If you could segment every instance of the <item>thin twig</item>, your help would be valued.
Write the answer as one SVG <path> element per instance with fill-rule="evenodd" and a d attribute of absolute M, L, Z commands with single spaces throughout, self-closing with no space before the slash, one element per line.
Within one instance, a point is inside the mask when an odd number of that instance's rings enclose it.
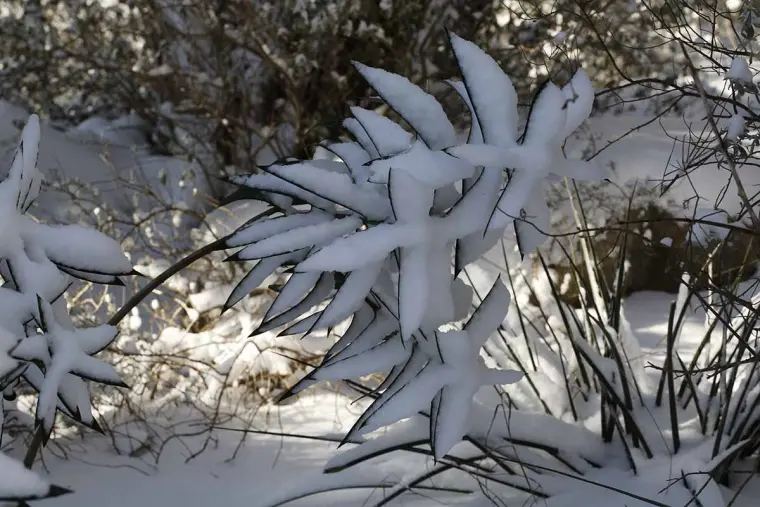
<path fill-rule="evenodd" d="M 708 123 L 718 141 L 718 147 L 725 159 L 729 169 L 736 183 L 738 196 L 747 210 L 753 225 L 756 231 L 760 231 L 760 219 L 753 209 L 743 184 L 740 178 L 733 160 L 727 150 L 722 137 L 715 121 L 703 84 L 683 42 L 679 41 L 681 49 L 685 58 L 690 71 L 705 108 Z"/>

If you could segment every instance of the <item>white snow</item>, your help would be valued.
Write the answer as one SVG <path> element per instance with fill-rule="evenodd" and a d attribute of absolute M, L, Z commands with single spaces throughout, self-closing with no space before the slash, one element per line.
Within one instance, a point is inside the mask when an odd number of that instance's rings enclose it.
<path fill-rule="evenodd" d="M 370 156 L 372 158 L 376 158 L 380 156 L 380 154 L 373 140 L 365 128 L 359 120 L 355 118 L 346 118 L 343 122 L 342 126 L 353 135 L 353 136 L 362 147 Z"/>
<path fill-rule="evenodd" d="M 435 189 L 439 189 L 465 178 L 472 176 L 473 167 L 441 151 L 430 150 L 422 141 L 417 141 L 406 150 L 391 157 L 374 161 L 369 167 L 372 173 L 369 181 L 376 183 L 387 183 L 391 170 L 402 167 L 420 181 Z"/>
<path fill-rule="evenodd" d="M 11 458 L 0 452 L 0 499 L 17 498 L 28 498 L 43 497 L 47 495 L 50 487 L 49 483 L 34 472 L 28 470 L 19 462 Z"/>
<path fill-rule="evenodd" d="M 361 226 L 361 220 L 354 217 L 348 217 L 327 222 L 293 228 L 280 233 L 272 235 L 244 248 L 240 253 L 242 259 L 256 259 L 293 252 L 305 248 L 309 248 L 335 238 L 351 233 Z"/>
<path fill-rule="evenodd" d="M 303 227 L 327 221 L 330 217 L 329 215 L 318 211 L 314 211 L 306 213 L 299 213 L 277 218 L 265 220 L 260 220 L 237 231 L 226 243 L 230 247 L 236 247 L 250 244 L 297 227 Z"/>
<path fill-rule="evenodd" d="M 332 327 L 354 313 L 361 305 L 377 279 L 384 264 L 382 261 L 356 270 L 349 274 L 345 281 L 330 303 L 323 311 L 315 323 L 315 329 L 319 329 L 327 327 Z"/>
<path fill-rule="evenodd" d="M 296 304 L 303 299 L 315 285 L 320 277 L 320 273 L 296 273 L 291 276 L 279 292 L 278 296 L 268 311 L 264 318 L 265 321 L 271 317 L 283 312 Z"/>
<path fill-rule="evenodd" d="M 351 112 L 366 133 L 377 152 L 377 156 L 384 157 L 396 154 L 409 148 L 412 144 L 413 136 L 391 120 L 375 112 L 355 106 L 351 108 Z"/>
<path fill-rule="evenodd" d="M 22 234 L 25 240 L 36 244 L 50 260 L 65 267 L 73 268 L 78 271 L 117 275 L 128 275 L 132 270 L 132 265 L 117 242 L 97 231 L 76 225 L 54 226 L 41 226 L 29 219 Z"/>
<path fill-rule="evenodd" d="M 382 219 L 388 216 L 389 211 L 386 201 L 377 193 L 367 188 L 356 185 L 347 174 L 342 174 L 326 170 L 318 167 L 311 162 L 306 162 L 279 166 L 269 166 L 265 171 L 298 188 L 311 188 L 313 192 L 307 194 L 316 194 L 320 196 L 319 202 L 327 201 L 334 204 L 338 204 L 372 219 Z M 249 181 L 255 181 L 257 175 L 249 177 Z M 298 191 L 299 195 L 304 191 Z"/>
<path fill-rule="evenodd" d="M 67 460 L 47 454 L 46 460 L 51 476 L 60 484 L 73 489 L 75 493 L 55 499 L 55 506 L 66 507 L 96 506 L 105 493 L 114 507 L 132 507 L 164 501 L 191 507 L 203 507 L 218 500 L 221 492 L 227 502 L 257 505 L 276 497 L 288 498 L 290 492 L 334 484 L 369 483 L 381 476 L 404 476 L 417 467 L 424 467 L 424 459 L 409 453 L 382 456 L 345 474 L 321 476 L 322 467 L 337 468 L 390 443 L 392 438 L 400 442 L 424 439 L 429 429 L 423 420 L 412 419 L 371 441 L 377 446 L 352 446 L 336 454 L 335 443 L 262 435 L 249 435 L 233 460 L 228 462 L 243 435 L 222 431 L 215 432 L 219 444 L 188 463 L 184 459 L 202 444 L 202 438 L 190 437 L 168 444 L 155 468 L 149 459 L 116 455 L 105 438 L 92 440 L 88 445 L 73 447 Z M 678 481 L 682 469 L 696 480 L 699 476 L 689 474 L 703 462 L 699 455 L 687 454 L 679 459 L 660 458 L 642 463 L 640 477 L 610 466 L 598 472 L 588 469 L 585 484 L 572 480 L 561 484 L 558 496 L 549 501 L 549 505 L 567 506 L 578 505 L 648 505 L 627 495 L 604 489 L 596 483 L 621 489 L 625 492 L 681 507 L 692 499 L 679 483 L 666 490 L 669 480 Z M 299 398 L 295 404 L 269 408 L 253 421 L 253 428 L 268 429 L 267 419 L 276 418 L 279 422 L 274 431 L 311 435 L 340 436 L 356 417 L 351 398 L 319 391 Z M 581 428 L 569 433 L 566 425 L 552 417 L 515 411 L 511 415 L 515 439 L 537 439 L 583 453 L 589 459 L 602 460 L 605 452 L 598 436 Z M 633 297 L 626 306 L 626 314 L 634 325 L 634 331 L 645 341 L 644 355 L 657 358 L 667 321 L 664 309 L 672 295 L 642 293 Z M 342 507 L 364 502 L 373 493 L 370 488 L 344 492 L 325 493 L 304 499 L 302 505 L 315 506 L 329 504 Z M 471 428 L 473 434 L 493 434 L 503 419 L 486 409 L 479 418 L 483 426 Z M 699 494 L 705 505 L 722 505 L 706 499 L 718 494 L 724 503 L 733 495 L 731 491 L 711 485 Z M 760 484 L 751 483 L 734 506 L 749 507 L 760 492 Z M 698 340 L 699 317 L 688 317 L 684 337 Z M 405 505 L 428 505 L 429 499 L 409 496 Z M 293 482 L 294 477 L 301 477 L 300 485 Z"/>
<path fill-rule="evenodd" d="M 380 69 L 369 67 L 360 63 L 354 63 L 357 69 L 367 81 L 378 93 L 384 101 L 403 117 L 420 136 L 430 150 L 440 150 L 455 144 L 457 138 L 455 130 L 442 107 L 434 97 L 413 84 L 405 77 Z"/>
<path fill-rule="evenodd" d="M 741 57 L 732 58 L 729 70 L 726 75 L 726 79 L 730 80 L 742 85 L 747 86 L 752 85 L 753 81 L 753 75 L 748 63 L 747 60 Z"/>
<path fill-rule="evenodd" d="M 134 119 L 125 118 L 114 124 L 97 125 L 95 120 L 78 131 L 71 133 L 63 133 L 42 122 L 37 164 L 47 181 L 60 180 L 77 180 L 97 188 L 101 202 L 119 210 L 130 212 L 134 210 L 132 199 L 135 191 L 125 192 L 125 183 L 139 187 L 147 186 L 165 202 L 172 204 L 185 203 L 192 209 L 204 212 L 209 210 L 204 198 L 210 194 L 205 178 L 199 166 L 173 158 L 149 155 L 139 137 L 134 135 Z M 19 133 L 15 122 L 25 123 L 30 116 L 24 110 L 0 100 L 0 167 L 3 171 L 9 166 L 15 151 L 9 148 L 16 145 Z M 41 195 L 39 208 L 55 217 L 70 205 L 70 196 L 54 189 L 48 189 Z M 192 175 L 193 184 L 181 189 L 178 184 L 189 171 Z M 163 184 L 159 175 L 159 169 L 164 169 L 167 176 L 167 184 Z M 193 197 L 193 188 L 198 190 Z"/>
<path fill-rule="evenodd" d="M 739 113 L 732 115 L 728 123 L 725 137 L 727 141 L 735 142 L 739 140 L 740 136 L 744 135 L 746 128 L 746 119 L 744 113 Z"/>
<path fill-rule="evenodd" d="M 74 489 L 75 493 L 56 499 L 56 506 L 94 506 L 106 493 L 115 507 L 130 507 L 161 501 L 201 507 L 218 500 L 221 491 L 227 502 L 263 505 L 265 501 L 289 497 L 291 491 L 317 490 L 332 485 L 375 484 L 379 476 L 402 477 L 426 466 L 423 458 L 406 453 L 385 456 L 333 476 L 320 476 L 322 467 L 335 468 L 361 455 L 371 454 L 373 447 L 353 446 L 339 454 L 334 453 L 336 444 L 262 435 L 249 435 L 233 460 L 229 462 L 242 435 L 218 430 L 219 444 L 188 463 L 184 459 L 202 444 L 202 438 L 188 436 L 167 446 L 156 468 L 145 458 L 116 455 L 105 438 L 92 440 L 84 446 L 75 446 L 65 460 L 47 453 L 46 462 L 57 483 Z M 692 498 L 677 484 L 661 494 L 669 479 L 679 480 L 682 468 L 688 474 L 706 462 L 687 454 L 680 460 L 661 458 L 641 463 L 641 477 L 610 467 L 598 472 L 588 469 L 586 478 L 594 483 L 580 485 L 574 480 L 560 481 L 551 487 L 559 494 L 549 501 L 549 505 L 572 506 L 581 501 L 598 505 L 638 505 L 631 496 L 606 490 L 595 483 L 619 488 L 626 492 L 678 506 L 684 505 Z M 269 428 L 266 421 L 275 418 L 279 421 L 276 431 L 315 435 L 341 435 L 357 417 L 356 407 L 342 395 L 318 391 L 301 396 L 295 404 L 268 409 L 253 421 L 254 428 Z M 605 449 L 597 435 L 581 427 L 573 430 L 553 417 L 516 411 L 510 414 L 512 438 L 552 443 L 596 461 L 604 459 Z M 643 293 L 630 298 L 625 311 L 643 345 L 642 354 L 655 360 L 661 355 L 663 338 L 667 322 L 666 307 L 671 295 Z M 302 505 L 357 505 L 373 494 L 371 487 L 347 492 L 324 493 L 303 499 Z M 476 405 L 472 434 L 492 435 L 498 432 L 504 417 L 494 417 L 490 408 Z M 429 427 L 412 418 L 403 433 L 397 433 L 395 425 L 387 435 L 399 439 L 425 438 Z M 484 306 L 485 314 L 473 320 L 472 330 L 477 322 L 499 322 L 506 301 L 497 297 Z M 699 337 L 699 316 L 689 316 L 684 327 L 682 349 L 687 351 Z M 716 505 L 716 493 L 725 503 L 732 493 L 710 485 L 699 495 L 705 505 Z M 211 337 L 191 337 L 184 332 L 175 338 L 192 349 L 197 344 L 210 342 Z M 453 440 L 457 431 L 447 429 L 439 438 L 442 445 Z M 408 505 L 428 505 L 429 499 L 411 497 L 404 501 Z M 422 383 L 414 393 L 434 393 L 434 384 Z M 419 403 L 395 403 L 407 413 Z M 749 492 L 735 506 L 752 505 Z M 170 351 L 172 347 L 168 334 L 161 341 Z M 520 454 L 524 460 L 532 462 L 535 458 Z M 351 357 L 360 352 L 360 348 L 351 351 Z M 297 485 L 293 477 L 302 478 Z M 382 412 L 389 413 L 391 406 Z"/>
<path fill-rule="evenodd" d="M 728 170 L 710 162 L 690 170 L 688 178 L 678 177 L 682 153 L 687 155 L 693 150 L 686 144 L 702 131 L 710 131 L 706 121 L 700 118 L 694 120 L 667 116 L 658 119 L 632 115 L 592 117 L 588 121 L 588 133 L 579 134 L 568 139 L 564 150 L 568 158 L 581 158 L 584 151 L 599 152 L 593 159 L 598 167 L 611 169 L 609 177 L 614 183 L 623 184 L 635 181 L 644 188 L 664 189 L 669 184 L 666 199 L 672 199 L 678 206 L 673 210 L 689 217 L 692 216 L 696 207 L 717 207 L 731 214 L 737 214 L 741 207 L 735 182 L 728 183 Z M 745 188 L 756 188 L 760 183 L 760 174 L 747 165 L 737 169 Z M 725 128 L 724 122 L 719 123 L 719 128 Z"/>
<path fill-rule="evenodd" d="M 503 147 L 515 146 L 517 133 L 517 95 L 510 79 L 493 59 L 474 44 L 451 33 L 450 40 L 462 73 L 469 100 L 472 104 L 485 143 Z"/>

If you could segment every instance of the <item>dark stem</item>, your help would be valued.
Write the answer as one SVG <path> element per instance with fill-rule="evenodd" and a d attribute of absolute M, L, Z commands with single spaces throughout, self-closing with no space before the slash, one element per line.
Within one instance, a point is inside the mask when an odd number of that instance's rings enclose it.
<path fill-rule="evenodd" d="M 196 261 L 215 251 L 222 249 L 225 243 L 230 236 L 225 236 L 193 252 L 170 267 L 149 282 L 135 294 L 109 319 L 108 324 L 114 326 L 118 325 L 130 312 L 134 308 L 138 305 L 156 289 L 170 278 Z"/>
<path fill-rule="evenodd" d="M 39 426 L 36 430 L 34 434 L 33 438 L 28 448 L 25 456 L 23 462 L 24 466 L 28 469 L 31 469 L 34 463 L 37 454 L 42 445 L 44 438 L 44 430 L 42 426 Z"/>

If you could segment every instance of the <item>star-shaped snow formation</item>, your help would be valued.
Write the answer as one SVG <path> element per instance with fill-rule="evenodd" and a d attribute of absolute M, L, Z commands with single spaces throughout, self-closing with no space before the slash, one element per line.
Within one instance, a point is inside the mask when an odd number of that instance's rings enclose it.
<path fill-rule="evenodd" d="M 117 242 L 99 232 L 74 225 L 52 226 L 39 223 L 25 214 L 40 192 L 41 174 L 37 166 L 37 158 L 40 129 L 39 119 L 32 114 L 23 130 L 20 142 L 7 177 L 0 184 L 0 274 L 5 281 L 0 290 L 0 323 L 12 340 L 3 338 L 1 347 L 3 355 L 0 387 L 5 388 L 22 375 L 30 385 L 43 392 L 38 406 L 46 413 L 37 415 L 50 431 L 57 407 L 83 424 L 96 427 L 91 411 L 89 395 L 85 381 L 68 373 L 75 373 L 84 378 L 95 378 L 121 385 L 115 372 L 91 358 L 86 359 L 74 353 L 75 340 L 70 344 L 61 340 L 48 341 L 62 332 L 43 338 L 36 336 L 25 338 L 26 333 L 35 331 L 32 323 L 46 321 L 57 330 L 73 327 L 66 305 L 61 296 L 71 283 L 70 276 L 97 283 L 121 284 L 119 276 L 134 274 L 131 264 Z M 112 332 L 82 331 L 81 354 L 95 353 L 116 335 Z M 13 356 L 15 366 L 10 369 L 7 355 Z M 13 348 L 9 351 L 7 345 L 14 341 Z M 58 321 L 50 321 L 54 312 Z M 48 314 L 47 318 L 41 314 L 43 308 Z"/>
<path fill-rule="evenodd" d="M 480 357 L 481 347 L 503 319 L 510 297 L 500 281 L 463 328 L 456 323 L 467 317 L 473 292 L 459 291 L 455 275 L 496 244 L 508 226 L 514 222 L 521 253 L 526 254 L 541 244 L 549 230 L 549 209 L 543 195 L 543 180 L 556 176 L 580 179 L 599 179 L 605 174 L 588 161 L 566 159 L 561 149 L 565 140 L 590 114 L 594 99 L 593 86 L 581 69 L 561 88 L 549 82 L 536 94 L 524 133 L 518 134 L 517 96 L 509 78 L 492 58 L 473 44 L 450 33 L 451 45 L 462 75 L 462 82 L 449 82 L 470 109 L 472 120 L 467 142 L 463 145 L 438 100 L 401 76 L 359 64 L 354 65 L 383 101 L 408 124 L 409 130 L 374 111 L 354 107 L 343 125 L 355 141 L 324 144 L 313 161 L 288 160 L 261 169 L 264 173 L 235 179 L 236 183 L 267 194 L 277 194 L 301 207 L 278 206 L 283 216 L 254 221 L 237 230 L 226 246 L 243 248 L 232 259 L 261 259 L 234 291 L 228 304 L 233 304 L 280 266 L 292 267 L 293 275 L 282 289 L 258 331 L 289 325 L 282 334 L 307 333 L 335 325 L 352 316 L 351 326 L 316 369 L 288 393 L 293 394 L 321 380 L 352 378 L 379 371 L 389 371 L 372 406 L 363 414 L 348 436 L 380 427 L 430 407 L 431 435 L 436 456 L 440 457 L 466 432 L 470 399 L 481 385 L 515 382 L 519 373 L 488 370 Z M 328 299 L 326 308 L 304 318 L 307 311 Z"/>
<path fill-rule="evenodd" d="M 470 407 L 473 397 L 480 387 L 486 385 L 503 385 L 517 382 L 523 377 L 521 372 L 510 370 L 488 369 L 480 354 L 481 347 L 500 325 L 506 315 L 510 297 L 507 287 L 498 279 L 492 289 L 462 330 L 455 330 L 435 333 L 435 349 L 439 355 L 429 359 L 413 378 L 391 396 L 385 397 L 385 393 L 374 403 L 380 406 L 372 411 L 372 417 L 362 423 L 361 433 L 366 433 L 410 416 L 430 406 L 430 428 L 431 443 L 436 459 L 442 458 L 468 431 Z"/>
<path fill-rule="evenodd" d="M 12 352 L 14 358 L 35 363 L 45 374 L 41 385 L 36 412 L 37 423 L 42 425 L 48 435 L 52 429 L 56 411 L 64 380 L 71 374 L 84 379 L 115 386 L 126 387 L 113 366 L 105 361 L 91 357 L 112 343 L 118 333 L 117 327 L 106 325 L 81 329 L 68 328 L 59 323 L 53 307 L 41 298 L 38 298 L 39 312 L 40 318 L 38 324 L 44 333 L 31 336 L 21 341 Z"/>
<path fill-rule="evenodd" d="M 356 141 L 320 145 L 320 155 L 309 161 L 290 159 L 261 168 L 263 173 L 236 177 L 231 181 L 257 191 L 286 215 L 245 225 L 227 242 L 229 247 L 245 247 L 230 260 L 262 259 L 235 289 L 225 308 L 232 306 L 280 266 L 296 264 L 295 272 L 301 273 L 275 304 L 263 329 L 271 329 L 286 310 L 296 319 L 310 309 L 305 305 L 309 285 L 315 286 L 318 272 L 352 273 L 368 267 L 361 277 L 353 276 L 352 290 L 342 293 L 365 297 L 372 285 L 370 265 L 383 267 L 390 257 L 401 272 L 398 291 L 402 310 L 402 334 L 406 340 L 436 308 L 442 308 L 439 319 L 431 315 L 429 323 L 444 323 L 450 298 L 442 294 L 432 305 L 429 295 L 440 293 L 449 277 L 449 250 L 455 250 L 455 274 L 495 244 L 509 224 L 514 222 L 522 255 L 536 248 L 546 237 L 549 227 L 549 210 L 542 192 L 542 180 L 552 175 L 586 179 L 604 177 L 604 173 L 586 161 L 566 159 L 560 150 L 564 141 L 590 114 L 594 98 L 593 88 L 586 74 L 580 69 L 562 89 L 549 82 L 535 97 L 524 133 L 518 138 L 517 96 L 509 78 L 492 58 L 470 42 L 450 34 L 451 45 L 464 81 L 450 83 L 470 108 L 472 121 L 468 143 L 461 145 L 455 129 L 437 100 L 402 76 L 356 63 L 356 68 L 388 106 L 407 123 L 412 132 L 374 111 L 353 106 L 343 125 Z M 335 304 L 332 318 L 309 317 L 293 328 L 307 333 L 357 309 Z M 281 195 L 288 205 L 276 204 L 271 195 Z M 310 206 L 310 211 L 292 208 L 296 202 Z M 502 193 L 504 175 L 510 181 Z M 320 302 L 312 290 L 310 302 Z"/>
<path fill-rule="evenodd" d="M 399 269 L 398 282 L 399 316 L 402 336 L 406 341 L 427 320 L 426 328 L 436 327 L 450 321 L 454 305 L 450 287 L 453 280 L 451 265 L 451 254 L 454 242 L 479 230 L 480 224 L 473 217 L 484 216 L 488 210 L 488 201 L 482 198 L 483 193 L 488 191 L 489 181 L 485 174 L 466 195 L 443 216 L 431 216 L 435 190 L 417 179 L 412 171 L 395 167 L 389 174 L 388 188 L 395 221 L 381 224 L 336 240 L 313 254 L 296 266 L 296 272 L 325 271 L 351 272 L 385 260 L 397 249 Z"/>
<path fill-rule="evenodd" d="M 357 68 L 383 99 L 407 121 L 417 135 L 416 139 L 397 124 L 373 112 L 355 107 L 345 125 L 358 141 L 326 146 L 344 162 L 314 161 L 271 166 L 264 170 L 282 181 L 257 188 L 290 193 L 312 204 L 312 211 L 276 219 L 238 231 L 229 246 L 242 246 L 254 240 L 232 258 L 261 258 L 261 272 L 250 280 L 259 281 L 281 264 L 278 255 L 291 255 L 310 247 L 307 258 L 296 260 L 294 280 L 273 305 L 272 318 L 302 299 L 323 272 L 351 273 L 363 269 L 362 283 L 343 293 L 362 299 L 372 287 L 372 277 L 389 259 L 397 264 L 401 335 L 407 341 L 418 328 L 430 330 L 451 320 L 453 274 L 493 246 L 509 223 L 515 222 L 522 254 L 537 248 L 549 231 L 549 210 L 542 193 L 542 180 L 551 174 L 581 178 L 596 178 L 603 174 L 588 162 L 565 159 L 561 151 L 562 142 L 589 115 L 594 98 L 592 85 L 582 70 L 562 89 L 549 83 L 537 95 L 521 142 L 517 137 L 517 99 L 511 82 L 494 60 L 474 45 L 451 34 L 451 42 L 465 81 L 452 84 L 472 110 L 473 121 L 468 144 L 458 146 L 450 123 L 437 101 L 401 76 L 357 64 Z M 309 318 L 294 329 L 306 332 L 334 323 L 337 316 L 347 317 L 356 307 L 335 305 L 335 319 Z M 316 213 L 324 213 L 324 223 L 294 225 Z M 504 192 L 498 194 L 505 168 L 511 178 Z M 249 233 L 256 229 L 278 232 L 267 238 Z M 252 283 L 245 283 L 246 290 L 235 290 L 235 301 L 247 292 Z M 455 249 L 456 271 L 451 270 L 451 253 Z M 462 194 L 453 189 L 457 181 L 462 181 Z M 349 214 L 336 219 L 337 209 Z"/>
<path fill-rule="evenodd" d="M 369 224 L 373 236 L 385 229 L 384 225 L 395 224 L 394 230 L 414 234 L 443 236 L 431 229 L 436 220 L 430 221 L 430 211 L 442 203 L 441 196 L 449 195 L 448 209 L 460 197 L 445 190 L 463 177 L 471 177 L 474 169 L 471 165 L 430 146 L 446 146 L 455 140 L 446 131 L 426 131 L 428 142 L 423 141 L 422 133 L 415 142 L 412 135 L 390 120 L 370 111 L 355 107 L 346 126 L 360 142 L 329 145 L 324 148 L 341 157 L 346 165 L 341 171 L 337 162 L 315 161 L 268 167 L 266 171 L 283 179 L 282 187 L 309 202 L 315 207 L 310 211 L 248 224 L 237 231 L 227 242 L 229 247 L 246 246 L 229 259 L 234 260 L 262 258 L 260 263 L 233 292 L 226 306 L 231 306 L 286 260 L 278 256 L 308 253 L 308 249 L 323 246 Z M 295 329 L 305 331 L 332 326 L 358 309 L 354 302 L 365 298 L 392 251 L 401 247 L 400 243 L 362 260 L 361 266 L 337 271 L 349 273 L 327 309 L 318 317 L 311 317 Z M 407 274 L 405 285 L 418 288 L 415 266 L 430 265 L 432 271 L 443 274 L 432 278 L 440 281 L 441 294 L 449 293 L 451 280 L 450 252 L 458 233 L 454 230 L 452 239 L 443 242 L 438 250 L 404 249 L 399 252 L 402 272 Z M 272 328 L 278 313 L 296 304 L 316 282 L 319 272 L 299 268 L 275 301 L 259 332 Z M 403 328 L 406 338 L 421 324 L 422 314 L 428 309 L 427 298 L 423 295 L 414 315 L 411 305 L 404 304 Z M 362 67 L 362 71 L 381 91 L 388 76 L 379 70 Z M 447 219 L 447 223 L 457 220 L 470 233 L 478 228 L 461 216 L 466 209 L 460 204 L 459 211 Z M 444 304 L 437 306 L 442 317 L 430 319 L 440 324 L 449 321 L 451 304 L 446 304 L 450 298 L 443 298 Z M 430 99 L 422 102 L 441 108 L 433 99 L 406 80 L 407 85 Z M 404 289 L 405 303 L 414 293 Z M 335 218 L 338 207 L 347 215 Z M 391 173 L 398 173 L 397 182 L 391 182 Z M 328 166 L 334 169 L 329 177 L 325 177 Z M 340 257 L 343 262 L 357 252 Z M 331 205 L 320 202 L 327 197 Z M 273 183 L 266 188 L 273 189 L 278 186 Z M 402 221 L 408 228 L 398 227 Z M 420 287 L 427 291 L 429 283 Z M 373 201 L 373 211 L 367 207 Z"/>
<path fill-rule="evenodd" d="M 38 223 L 25 214 L 38 195 L 41 183 L 41 175 L 36 165 L 40 131 L 39 119 L 33 114 L 22 132 L 22 137 L 8 175 L 0 184 L 0 273 L 7 282 L 0 291 L 0 315 L 3 324 L 13 333 L 22 333 L 22 325 L 29 320 L 36 310 L 36 299 L 38 295 L 49 301 L 56 301 L 71 283 L 67 275 L 94 282 L 120 284 L 118 277 L 135 273 L 117 242 L 99 232 L 74 225 L 56 227 Z"/>
<path fill-rule="evenodd" d="M 130 263 L 117 242 L 100 233 L 77 226 L 50 226 L 39 223 L 26 214 L 39 194 L 42 179 L 37 163 L 40 123 L 37 115 L 32 115 L 25 126 L 7 177 L 0 184 L 0 275 L 4 281 L 0 291 L 0 392 L 0 436 L 6 400 L 13 400 L 20 376 L 39 392 L 36 417 L 43 430 L 43 445 L 49 436 L 58 409 L 83 424 L 99 429 L 92 415 L 90 396 L 83 378 L 122 386 L 122 382 L 111 365 L 90 356 L 106 347 L 116 335 L 116 329 L 111 326 L 74 330 L 66 303 L 61 297 L 71 283 L 70 276 L 97 283 L 120 284 L 119 276 L 134 274 Z M 0 453 L 0 501 L 22 501 L 56 497 L 70 491 L 48 483 L 21 464 Z M 36 327 L 42 328 L 46 334 L 28 336 Z"/>
<path fill-rule="evenodd" d="M 337 380 L 355 378 L 377 372 L 390 370 L 390 374 L 377 391 L 384 391 L 359 419 L 346 437 L 346 442 L 361 433 L 367 433 L 430 408 L 431 442 L 436 458 L 440 459 L 457 443 L 468 430 L 470 406 L 474 395 L 481 386 L 511 384 L 523 378 L 521 372 L 486 368 L 480 353 L 481 348 L 502 322 L 506 314 L 510 299 L 509 292 L 501 280 L 497 280 L 487 296 L 462 329 L 434 333 L 429 340 L 422 336 L 409 345 L 400 339 L 393 320 L 386 312 L 376 312 L 369 320 L 359 319 L 336 346 L 338 351 L 327 355 L 323 363 L 291 391 L 297 392 L 319 380 Z"/>
<path fill-rule="evenodd" d="M 561 150 L 563 141 L 584 122 L 591 112 L 594 100 L 593 86 L 583 70 L 579 69 L 562 89 L 548 81 L 535 96 L 524 132 L 519 143 L 517 136 L 517 97 L 510 80 L 493 59 L 471 42 L 450 34 L 450 41 L 460 67 L 468 97 L 483 140 L 482 144 L 469 142 L 445 151 L 477 166 L 502 168 L 510 171 L 510 180 L 493 211 L 488 228 L 502 226 L 507 222 L 515 220 L 520 250 L 523 256 L 533 250 L 544 241 L 549 231 L 549 212 L 542 186 L 543 180 L 552 175 L 577 179 L 602 179 L 607 174 L 595 165 L 581 160 L 566 159 Z"/>

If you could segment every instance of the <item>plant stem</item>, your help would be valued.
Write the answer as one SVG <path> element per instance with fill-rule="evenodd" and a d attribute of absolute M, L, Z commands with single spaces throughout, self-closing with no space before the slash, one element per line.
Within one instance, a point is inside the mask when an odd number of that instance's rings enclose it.
<path fill-rule="evenodd" d="M 34 463 L 37 454 L 43 443 L 44 430 L 42 426 L 41 426 L 36 429 L 33 438 L 28 448 L 23 461 L 24 466 L 28 469 L 31 469 Z"/>
<path fill-rule="evenodd" d="M 222 248 L 229 237 L 225 236 L 193 252 L 168 268 L 163 272 L 149 282 L 135 294 L 109 319 L 108 324 L 112 326 L 118 325 L 129 313 L 156 289 L 177 273 L 209 254 Z"/>

